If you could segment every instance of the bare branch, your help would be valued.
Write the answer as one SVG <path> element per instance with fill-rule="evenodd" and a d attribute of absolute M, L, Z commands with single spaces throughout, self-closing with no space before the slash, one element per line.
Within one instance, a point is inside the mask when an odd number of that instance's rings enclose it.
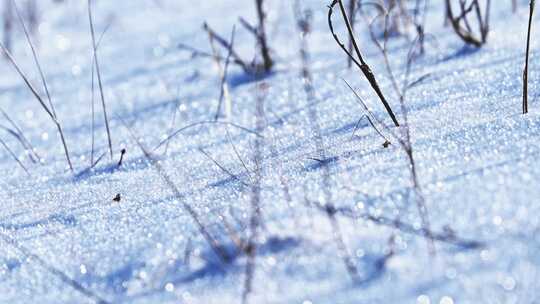
<path fill-rule="evenodd" d="M 532 28 L 532 23 L 535 5 L 535 0 L 530 0 L 530 9 L 528 26 L 527 39 L 525 66 L 523 74 L 523 114 L 528 113 L 528 74 L 529 64 L 530 48 L 530 44 Z"/>
<path fill-rule="evenodd" d="M 377 81 L 371 69 L 365 61 L 360 51 L 355 39 L 353 30 L 343 5 L 342 0 L 333 0 L 332 4 L 329 6 L 328 17 L 328 22 L 330 30 L 336 42 L 351 59 L 361 71 L 379 98 L 393 122 L 395 126 L 400 126 L 394 113 L 383 94 Z M 340 40 L 334 30 L 332 19 L 333 9 L 338 3 L 353 46 L 359 60 L 356 60 L 354 57 Z"/>

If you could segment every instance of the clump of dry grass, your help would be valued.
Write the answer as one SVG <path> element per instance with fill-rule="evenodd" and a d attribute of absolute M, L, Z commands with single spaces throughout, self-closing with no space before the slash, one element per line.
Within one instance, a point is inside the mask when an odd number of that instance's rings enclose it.
<path fill-rule="evenodd" d="M 256 43 L 258 50 L 254 60 L 250 61 L 243 58 L 236 51 L 232 42 L 228 41 L 210 26 L 208 23 L 204 22 L 203 29 L 210 37 L 211 41 L 214 41 L 228 52 L 231 62 L 242 68 L 245 73 L 254 76 L 259 76 L 262 74 L 266 74 L 271 72 L 275 64 L 270 47 L 266 31 L 266 19 L 267 15 L 264 9 L 264 0 L 255 0 L 255 4 L 257 19 L 257 25 L 255 26 L 242 17 L 239 18 L 241 25 L 250 33 L 255 37 Z M 216 56 L 215 51 L 213 54 L 192 47 L 183 43 L 179 43 L 178 48 L 191 52 L 193 56 L 207 57 L 222 60 L 225 59 L 220 56 Z M 263 61 L 257 61 L 257 58 L 261 58 Z"/>
<path fill-rule="evenodd" d="M 480 47 L 487 42 L 487 38 L 489 33 L 490 19 L 489 20 L 491 2 L 490 0 L 486 0 L 484 10 L 482 10 L 479 0 L 473 0 L 469 3 L 465 0 L 459 0 L 459 9 L 458 14 L 455 14 L 450 0 L 446 0 L 446 10 L 448 19 L 450 22 L 455 33 L 466 43 L 476 47 Z M 475 32 L 473 28 L 475 22 L 478 28 Z M 473 15 L 473 21 L 468 19 Z"/>

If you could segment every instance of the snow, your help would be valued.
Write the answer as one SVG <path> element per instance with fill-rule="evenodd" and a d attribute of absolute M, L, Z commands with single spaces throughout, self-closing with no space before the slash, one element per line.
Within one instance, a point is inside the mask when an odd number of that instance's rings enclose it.
<path fill-rule="evenodd" d="M 327 155 L 333 204 L 363 214 L 397 218 L 419 229 L 421 223 L 411 190 L 407 157 L 395 142 L 385 149 L 382 140 L 364 120 L 354 138 L 352 132 L 363 111 L 342 79 L 346 79 L 358 91 L 379 119 L 387 120 L 386 113 L 358 71 L 346 69 L 346 61 L 326 27 L 327 2 L 301 1 L 313 11 L 313 32 L 308 38 L 316 100 L 307 100 L 300 75 L 299 37 L 288 1 L 268 1 L 270 41 L 278 63 L 274 73 L 263 79 L 265 89 L 248 79 L 238 67 L 231 66 L 229 81 L 233 103 L 232 123 L 254 130 L 256 98 L 263 98 L 269 126 L 264 131 L 262 198 L 262 220 L 250 303 L 534 303 L 538 297 L 540 206 L 540 121 L 538 99 L 540 80 L 539 41 L 533 32 L 530 72 L 530 114 L 521 115 L 521 78 L 528 11 L 525 5 L 512 15 L 505 0 L 493 3 L 492 26 L 488 44 L 478 50 L 466 47 L 442 22 L 442 4 L 431 4 L 427 28 L 436 38 L 413 68 L 411 80 L 429 74 L 427 80 L 410 90 L 406 101 L 417 168 L 433 231 L 451 230 L 458 237 L 484 243 L 480 248 L 465 248 L 437 241 L 435 255 L 431 255 L 425 238 L 360 219 L 353 220 L 337 214 L 344 241 L 364 282 L 353 284 L 338 250 L 328 216 L 305 201 L 325 201 L 322 180 L 308 108 L 317 109 Z M 85 1 L 67 1 L 62 5 L 43 2 L 38 52 L 72 156 L 76 173 L 69 172 L 56 129 L 7 61 L 0 67 L 0 105 L 21 127 L 44 163 L 33 165 L 18 142 L 3 131 L 0 136 L 30 170 L 30 178 L 6 152 L 0 155 L 0 303 L 94 303 L 97 297 L 111 303 L 239 303 L 242 297 L 246 257 L 239 253 L 228 266 L 220 264 L 183 205 L 192 206 L 212 234 L 231 250 L 234 246 L 225 226 L 233 226 L 244 239 L 249 235 L 250 195 L 249 178 L 234 149 L 253 170 L 252 152 L 256 136 L 233 126 L 204 124 L 183 132 L 153 154 L 181 194 L 177 196 L 143 155 L 124 123 L 133 131 L 138 142 L 151 150 L 170 134 L 174 110 L 176 117 L 173 130 L 213 118 L 219 97 L 219 78 L 212 59 L 193 57 L 175 47 L 181 42 L 208 51 L 208 38 L 200 28 L 204 20 L 227 38 L 239 15 L 255 21 L 255 11 L 250 1 L 193 1 L 129 1 L 97 1 L 94 8 L 96 33 L 110 25 L 98 49 L 111 127 L 114 155 L 110 160 L 98 91 L 96 97 L 96 158 L 105 153 L 99 164 L 89 172 L 91 144 L 91 44 Z M 395 110 L 399 105 L 383 65 L 383 60 L 365 32 L 360 33 L 361 47 Z M 17 31 L 13 55 L 38 88 L 39 79 L 24 37 Z M 390 60 L 401 78 L 408 43 L 399 38 L 390 40 Z M 247 59 L 254 56 L 252 35 L 237 27 L 236 46 Z M 396 252 L 381 270 L 376 266 L 389 251 L 388 240 L 393 233 Z M 59 271 L 98 297 L 89 296 L 65 281 Z M 237 178 L 230 176 L 199 151 L 200 147 Z M 128 150 L 122 166 L 116 167 L 122 147 Z M 283 187 L 283 180 L 292 199 L 288 200 Z M 535 32 L 540 24 L 535 16 Z M 119 203 L 112 199 L 120 193 Z"/>

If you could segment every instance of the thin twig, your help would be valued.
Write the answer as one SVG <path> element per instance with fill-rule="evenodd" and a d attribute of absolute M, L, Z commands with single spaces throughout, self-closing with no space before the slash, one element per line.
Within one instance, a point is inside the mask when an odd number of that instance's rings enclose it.
<path fill-rule="evenodd" d="M 391 119 L 396 127 L 400 125 L 394 113 L 386 99 L 371 69 L 365 61 L 359 49 L 350 22 L 343 5 L 342 0 L 333 0 L 332 4 L 329 6 L 328 17 L 328 22 L 331 33 L 337 43 L 358 67 L 366 78 L 384 106 Z M 338 3 L 352 43 L 358 58 L 358 61 L 354 57 L 347 49 L 335 33 L 332 21 L 333 8 Z"/>
<path fill-rule="evenodd" d="M 76 174 L 76 177 L 80 177 L 85 175 L 88 173 L 99 164 L 102 159 L 106 156 L 106 152 L 104 152 L 91 164 L 88 167 Z"/>
<path fill-rule="evenodd" d="M 183 43 L 180 43 L 176 46 L 181 50 L 187 51 L 191 53 L 193 57 L 215 58 L 214 57 L 214 55 L 205 51 L 201 50 L 198 49 Z M 249 70 L 248 66 L 242 59 L 231 56 L 232 58 L 231 62 L 241 67 L 246 73 L 251 70 Z M 226 59 L 220 56 L 219 55 L 219 60 L 224 60 Z M 230 48 L 226 47 L 227 51 Z"/>
<path fill-rule="evenodd" d="M 194 123 L 183 127 L 177 130 L 170 135 L 165 139 L 160 142 L 153 150 L 155 151 L 156 150 L 175 137 L 183 132 L 198 126 L 205 125 L 225 125 L 237 128 L 246 132 L 254 135 L 259 137 L 263 136 L 255 131 L 254 131 L 234 123 L 221 121 L 215 121 L 211 120 L 213 121 L 203 121 Z"/>
<path fill-rule="evenodd" d="M 125 148 L 121 149 L 121 154 L 119 160 L 117 164 L 117 168 L 120 168 L 122 166 L 123 162 L 126 152 L 127 152 Z"/>
<path fill-rule="evenodd" d="M 255 0 L 258 20 L 259 21 L 257 30 L 258 34 L 258 43 L 260 47 L 260 52 L 263 59 L 264 72 L 270 72 L 274 64 L 274 63 L 270 55 L 270 50 L 268 44 L 265 26 L 266 15 L 263 8 L 263 0 Z"/>
<path fill-rule="evenodd" d="M 530 44 L 532 28 L 532 23 L 535 5 L 535 0 L 530 0 L 530 7 L 528 27 L 527 38 L 526 55 L 525 62 L 525 66 L 523 74 L 523 114 L 528 113 L 528 74 L 529 64 L 530 48 Z"/>
<path fill-rule="evenodd" d="M 344 81 L 347 86 L 355 96 L 355 100 L 363 109 L 373 120 L 371 120 L 377 122 L 378 125 L 382 126 L 384 130 L 390 134 L 394 139 L 400 143 L 400 145 L 405 145 L 405 142 L 387 125 L 375 116 L 372 112 L 367 106 L 365 102 L 362 98 L 352 87 L 348 82 L 344 80 Z"/>
<path fill-rule="evenodd" d="M 250 172 L 251 172 L 244 160 L 242 158 L 233 141 L 229 131 L 227 127 L 225 128 L 226 132 L 227 138 L 230 144 L 231 145 L 236 156 L 241 163 L 250 179 L 251 179 L 251 175 Z"/>
<path fill-rule="evenodd" d="M 229 237 L 236 247 L 236 253 L 239 253 L 245 251 L 246 247 L 245 241 L 242 238 L 237 231 L 229 222 L 225 216 L 220 214 L 219 216 L 218 216 L 222 223 Z"/>
<path fill-rule="evenodd" d="M 240 55 L 235 51 L 233 46 L 220 35 L 215 31 L 205 22 L 203 25 L 203 28 L 208 34 L 211 37 L 230 53 L 230 55 L 234 60 L 234 62 L 242 68 L 245 72 L 249 74 L 253 72 L 252 71 L 251 67 L 245 61 L 241 59 Z M 210 55 L 211 58 L 214 55 Z"/>
<path fill-rule="evenodd" d="M 187 242 L 184 252 L 183 262 L 189 269 L 190 265 L 190 260 L 192 249 L 192 243 L 191 238 L 188 238 Z"/>
<path fill-rule="evenodd" d="M 480 47 L 486 43 L 489 30 L 489 19 L 491 3 L 490 0 L 487 0 L 486 5 L 485 12 L 482 13 L 478 0 L 473 0 L 467 8 L 464 0 L 460 0 L 460 5 L 461 13 L 455 17 L 451 3 L 451 0 L 446 0 L 446 11 L 450 22 L 455 32 L 465 43 L 470 44 L 476 47 Z M 480 37 L 477 37 L 472 30 L 467 17 L 474 9 L 479 29 L 479 33 Z M 465 29 L 461 25 L 462 20 L 465 25 Z"/>
<path fill-rule="evenodd" d="M 91 74 L 91 153 L 90 162 L 91 166 L 94 162 L 95 146 L 95 58 L 92 53 Z"/>
<path fill-rule="evenodd" d="M 231 34 L 230 41 L 231 49 L 229 49 L 225 62 L 225 64 L 220 76 L 220 94 L 217 108 L 216 113 L 214 119 L 217 121 L 220 115 L 223 102 L 224 98 L 226 101 L 226 105 L 225 118 L 229 119 L 230 111 L 231 103 L 229 94 L 229 90 L 227 82 L 227 79 L 230 62 L 231 56 L 231 50 L 234 45 L 235 36 L 236 28 L 234 25 Z M 215 59 L 218 60 L 220 59 Z M 219 65 L 219 60 L 218 63 Z"/>
<path fill-rule="evenodd" d="M 245 18 L 241 17 L 239 17 L 239 21 L 242 26 L 249 32 L 256 37 L 257 39 L 259 34 L 257 28 L 248 22 Z"/>
<path fill-rule="evenodd" d="M 245 182 L 236 175 L 222 165 L 217 161 L 207 152 L 203 149 L 201 148 L 197 149 L 206 157 L 210 160 L 220 169 L 232 178 L 236 180 L 245 186 L 249 186 L 249 184 Z"/>
<path fill-rule="evenodd" d="M 362 120 L 362 119 L 366 118 L 371 126 L 376 132 L 384 141 L 383 146 L 388 147 L 391 143 L 381 132 L 376 126 L 368 114 L 363 114 L 357 122 L 353 130 L 351 137 L 351 139 L 353 139 L 359 127 L 360 123 Z"/>

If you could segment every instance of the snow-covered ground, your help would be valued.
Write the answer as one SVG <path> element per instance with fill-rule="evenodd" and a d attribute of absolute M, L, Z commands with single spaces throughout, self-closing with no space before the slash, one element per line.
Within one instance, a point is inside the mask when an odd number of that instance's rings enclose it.
<path fill-rule="evenodd" d="M 422 226 L 411 190 L 408 158 L 396 142 L 384 149 L 380 136 L 364 121 L 353 137 L 354 126 L 364 113 L 341 78 L 355 86 L 379 119 L 388 120 L 385 112 L 359 71 L 347 69 L 345 58 L 328 31 L 326 1 L 301 1 L 313 14 L 313 33 L 308 37 L 315 98 L 308 101 L 301 76 L 300 41 L 290 1 L 268 0 L 268 35 L 277 64 L 275 72 L 258 82 L 250 81 L 239 68 L 231 65 L 229 81 L 232 110 L 231 123 L 255 130 L 257 100 L 264 100 L 266 127 L 263 131 L 261 221 L 250 303 L 538 303 L 540 261 L 540 106 L 539 18 L 535 16 L 530 71 L 530 114 L 521 116 L 521 83 L 528 11 L 524 0 L 516 14 L 510 13 L 510 1 L 494 1 L 489 43 L 479 50 L 465 47 L 449 27 L 444 28 L 442 3 L 431 3 L 426 30 L 435 37 L 426 47 L 426 53 L 413 67 L 411 78 L 430 76 L 408 92 L 406 101 L 417 170 L 430 220 L 430 229 L 442 235 L 481 242 L 482 246 L 464 247 L 437 241 L 434 255 L 419 230 Z M 180 134 L 153 153 L 180 193 L 175 194 L 139 149 L 130 132 L 150 151 L 173 131 L 197 122 L 212 120 L 219 97 L 220 80 L 214 62 L 177 49 L 179 42 L 209 51 L 208 36 L 200 29 L 204 20 L 226 38 L 240 15 L 255 22 L 253 1 L 214 0 L 208 1 L 96 1 L 93 13 L 98 34 L 110 25 L 98 49 L 109 118 L 114 156 L 110 159 L 99 94 L 96 89 L 96 157 L 106 154 L 94 169 L 89 171 L 92 132 L 91 89 L 92 56 L 86 1 L 66 1 L 62 5 L 40 1 L 43 10 L 38 39 L 38 52 L 75 167 L 75 174 L 69 171 L 55 126 L 8 62 L 0 59 L 0 105 L 19 125 L 44 161 L 34 165 L 17 140 L 2 130 L 0 136 L 28 168 L 29 176 L 4 149 L 0 154 L 0 303 L 90 303 L 100 300 L 110 303 L 240 303 L 244 289 L 246 256 L 238 253 L 226 266 L 218 261 L 185 208 L 186 203 L 196 211 L 207 229 L 232 251 L 231 229 L 247 240 L 249 234 L 253 173 L 247 173 L 237 153 L 251 171 L 256 167 L 252 160 L 256 136 L 237 127 L 220 124 L 203 124 Z M 397 219 L 414 227 L 417 234 L 368 221 L 336 215 L 343 239 L 361 278 L 353 284 L 326 213 L 305 202 L 323 202 L 329 190 L 333 205 L 358 215 Z M 360 45 L 395 110 L 400 108 L 383 64 L 383 60 L 359 20 Z M 19 29 L 16 36 L 13 55 L 34 84 L 42 91 L 31 54 Z M 399 78 L 402 74 L 409 43 L 398 37 L 389 41 L 389 57 Z M 254 37 L 239 25 L 234 43 L 244 58 L 254 57 Z M 327 159 L 322 165 L 316 152 L 311 108 L 318 113 Z M 395 253 L 382 265 L 393 234 Z M 116 168 L 122 147 L 127 151 L 122 167 Z M 227 173 L 201 152 L 201 148 L 235 177 Z M 330 174 L 328 187 L 322 186 L 326 169 Z M 0 126 L 10 125 L 2 116 Z"/>

